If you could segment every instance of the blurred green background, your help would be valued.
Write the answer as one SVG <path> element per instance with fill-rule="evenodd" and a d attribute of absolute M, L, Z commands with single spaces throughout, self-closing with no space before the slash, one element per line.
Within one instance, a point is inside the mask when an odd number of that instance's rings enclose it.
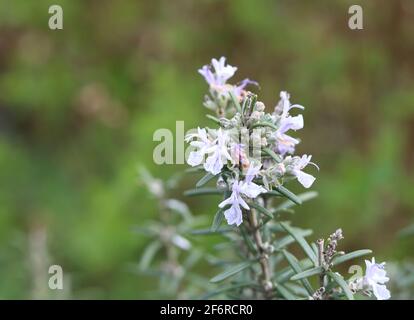
<path fill-rule="evenodd" d="M 152 161 L 153 133 L 158 128 L 175 129 L 175 121 L 184 120 L 186 129 L 209 125 L 201 100 L 208 87 L 196 70 L 213 57 L 226 56 L 230 64 L 240 67 L 234 81 L 249 77 L 260 82 L 259 95 L 270 111 L 277 101 L 279 90 L 289 90 L 293 102 L 304 105 L 305 128 L 297 134 L 302 140 L 298 153 L 309 153 L 321 168 L 313 188 L 321 196 L 299 208 L 293 218 L 294 224 L 315 229 L 314 238 L 325 237 L 339 227 L 343 228 L 345 237 L 342 250 L 372 248 L 378 260 L 399 261 L 413 258 L 414 237 L 398 238 L 398 231 L 414 221 L 414 58 L 414 2 L 410 0 L 357 1 L 364 9 L 364 30 L 353 31 L 348 28 L 348 7 L 356 1 L 251 1 L 247 0 L 229 1 L 201 0 L 193 1 L 105 1 L 48 1 L 0 0 L 0 298 L 28 298 L 51 297 L 47 288 L 47 267 L 51 264 L 62 265 L 65 277 L 65 291 L 52 297 L 75 298 L 148 298 L 155 282 L 129 271 L 128 266 L 137 262 L 147 240 L 131 232 L 132 227 L 141 224 L 156 215 L 156 207 L 145 188 L 137 184 L 137 167 L 144 164 L 156 177 L 165 178 L 185 169 L 185 165 L 156 166 Z M 192 186 L 198 178 L 187 176 L 173 195 L 187 202 L 195 215 L 213 215 L 218 200 L 203 198 L 184 199 L 182 191 Z M 54 31 L 48 29 L 48 7 L 53 4 L 62 5 L 64 13 L 64 30 Z M 288 187 L 297 192 L 303 191 L 296 182 Z"/>

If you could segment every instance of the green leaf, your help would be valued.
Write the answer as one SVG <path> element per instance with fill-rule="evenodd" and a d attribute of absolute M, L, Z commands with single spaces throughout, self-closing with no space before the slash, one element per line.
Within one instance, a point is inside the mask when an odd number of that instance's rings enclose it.
<path fill-rule="evenodd" d="M 196 187 L 199 188 L 206 184 L 207 183 L 211 180 L 216 177 L 216 176 L 210 173 L 208 173 L 200 179 L 196 184 Z"/>
<path fill-rule="evenodd" d="M 303 236 L 301 235 L 302 234 L 284 222 L 279 222 L 286 231 L 288 233 L 292 236 L 301 247 L 314 264 L 314 266 L 317 266 L 317 258 L 314 252 Z"/>
<path fill-rule="evenodd" d="M 265 193 L 265 195 L 280 197 L 281 197 L 284 195 L 282 194 L 278 191 L 274 190 L 271 190 Z"/>
<path fill-rule="evenodd" d="M 239 102 L 237 98 L 232 91 L 229 91 L 230 96 L 236 108 L 239 113 L 242 113 L 242 109 Z"/>
<path fill-rule="evenodd" d="M 242 108 L 242 117 L 245 113 L 246 107 L 249 99 L 245 98 L 242 103 L 241 110 Z"/>
<path fill-rule="evenodd" d="M 280 192 L 283 195 L 296 204 L 301 205 L 299 204 L 303 204 L 302 203 L 301 199 L 289 190 L 281 185 L 275 187 L 276 191 Z"/>
<path fill-rule="evenodd" d="M 185 220 L 188 222 L 192 220 L 192 216 L 190 211 L 186 203 L 176 199 L 167 199 L 165 202 L 165 206 L 171 210 L 180 214 L 183 218 Z"/>
<path fill-rule="evenodd" d="M 240 227 L 240 231 L 244 241 L 246 244 L 250 252 L 254 254 L 257 254 L 257 251 L 255 246 L 252 240 L 249 236 L 245 229 L 245 228 L 242 223 L 242 225 Z"/>
<path fill-rule="evenodd" d="M 158 241 L 154 241 L 146 247 L 144 252 L 140 261 L 139 268 L 142 271 L 146 270 L 149 266 L 154 257 L 157 252 L 161 247 L 161 242 Z"/>
<path fill-rule="evenodd" d="M 291 266 L 295 273 L 297 273 L 297 274 L 302 272 L 302 269 L 298 261 L 295 256 L 285 250 L 282 251 L 282 252 L 289 264 Z M 314 291 L 309 282 L 307 279 L 306 279 L 301 280 L 301 281 L 307 291 L 310 295 L 313 295 Z"/>
<path fill-rule="evenodd" d="M 295 300 L 298 298 L 290 292 L 286 287 L 281 284 L 277 284 L 276 289 L 279 292 L 281 296 L 287 300 Z"/>
<path fill-rule="evenodd" d="M 306 201 L 310 200 L 318 196 L 318 193 L 314 191 L 309 191 L 311 192 L 306 192 L 296 196 L 300 199 L 300 200 L 302 203 Z M 275 208 L 275 212 L 280 211 L 287 210 L 294 206 L 295 204 L 294 202 L 290 200 L 287 200 L 285 201 Z"/>
<path fill-rule="evenodd" d="M 212 231 L 211 228 L 205 229 L 198 229 L 190 231 L 189 233 L 193 235 L 214 235 L 218 233 L 218 234 L 230 232 L 234 231 L 236 229 L 233 227 L 221 227 L 223 228 L 219 228 L 215 231 Z"/>
<path fill-rule="evenodd" d="M 349 288 L 348 284 L 346 282 L 341 275 L 338 274 L 330 271 L 327 274 L 341 287 L 345 294 L 349 301 L 350 300 L 354 300 L 354 298 L 353 294 Z"/>
<path fill-rule="evenodd" d="M 272 219 L 273 219 L 273 215 L 269 210 L 258 204 L 254 202 L 252 202 L 248 204 L 266 216 Z"/>
<path fill-rule="evenodd" d="M 337 257 L 332 260 L 332 264 L 335 266 L 340 264 L 346 261 L 357 258 L 362 256 L 367 255 L 372 253 L 372 251 L 368 249 L 363 249 L 342 255 Z"/>
<path fill-rule="evenodd" d="M 235 275 L 240 272 L 248 268 L 256 262 L 257 261 L 245 261 L 230 268 L 210 279 L 210 282 L 215 283 L 220 282 L 230 277 Z"/>
<path fill-rule="evenodd" d="M 315 255 L 318 259 L 319 255 L 319 250 L 315 242 L 312 242 L 310 245 L 312 249 L 315 254 Z"/>
<path fill-rule="evenodd" d="M 317 267 L 316 267 L 306 270 L 291 277 L 290 280 L 295 281 L 300 280 L 304 278 L 310 277 L 321 273 L 322 271 L 323 273 L 323 268 L 319 266 Z"/>
<path fill-rule="evenodd" d="M 190 196 L 207 195 L 218 195 L 222 194 L 227 190 L 221 190 L 214 188 L 201 188 L 197 189 L 193 189 L 185 191 L 184 194 L 186 196 Z"/>
<path fill-rule="evenodd" d="M 210 230 L 213 232 L 216 232 L 220 226 L 224 218 L 224 208 L 219 208 L 219 209 L 216 214 L 213 220 L 213 222 Z"/>
<path fill-rule="evenodd" d="M 263 151 L 264 152 L 272 158 L 277 162 L 278 162 L 278 163 L 282 161 L 282 158 L 270 149 L 268 148 L 264 148 Z"/>
<path fill-rule="evenodd" d="M 275 274 L 275 278 L 277 283 L 283 283 L 289 280 L 292 276 L 296 274 L 296 273 L 291 267 L 287 267 L 279 271 Z M 306 258 L 298 262 L 302 270 L 305 270 L 312 267 L 313 266 L 313 262 L 312 262 L 307 258 Z"/>
<path fill-rule="evenodd" d="M 294 238 L 290 235 L 288 235 L 284 237 L 276 240 L 276 242 L 274 246 L 275 250 L 279 250 L 289 245 L 294 242 L 295 242 L 295 238 Z M 298 229 L 298 233 L 299 233 L 304 237 L 311 235 L 313 232 L 313 231 L 309 229 L 307 230 Z"/>
<path fill-rule="evenodd" d="M 218 119 L 218 118 L 208 114 L 207 113 L 206 117 L 216 123 L 216 124 L 220 125 L 220 119 Z"/>

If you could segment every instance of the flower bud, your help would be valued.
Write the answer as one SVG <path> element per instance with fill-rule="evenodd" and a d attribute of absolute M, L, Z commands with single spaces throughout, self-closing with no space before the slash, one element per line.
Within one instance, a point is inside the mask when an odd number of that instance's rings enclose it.
<path fill-rule="evenodd" d="M 265 106 L 263 102 L 259 101 L 257 101 L 255 105 L 255 110 L 261 112 L 265 110 Z"/>

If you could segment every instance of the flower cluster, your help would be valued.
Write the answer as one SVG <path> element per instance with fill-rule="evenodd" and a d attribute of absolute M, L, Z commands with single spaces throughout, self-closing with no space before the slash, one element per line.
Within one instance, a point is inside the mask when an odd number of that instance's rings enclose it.
<path fill-rule="evenodd" d="M 261 195 L 268 192 L 282 185 L 285 179 L 297 179 L 305 188 L 309 188 L 315 180 L 313 176 L 302 171 L 310 164 L 318 168 L 311 160 L 311 155 L 294 156 L 296 146 L 300 141 L 296 138 L 290 136 L 290 132 L 302 129 L 304 125 L 302 114 L 291 116 L 291 109 L 304 109 L 304 107 L 290 102 L 290 95 L 282 90 L 279 100 L 272 113 L 266 113 L 264 103 L 257 100 L 257 96 L 246 90 L 246 86 L 257 82 L 246 79 L 235 86 L 226 82 L 235 74 L 237 68 L 227 64 L 223 56 L 219 60 L 212 59 L 211 65 L 205 65 L 199 71 L 209 85 L 209 94 L 205 98 L 204 105 L 209 109 L 215 111 L 216 116 L 209 116 L 220 126 L 218 129 L 198 128 L 197 131 L 186 136 L 186 140 L 194 149 L 189 155 L 187 161 L 190 166 L 200 166 L 210 174 L 218 177 L 220 181 L 224 179 L 230 194 L 228 198 L 218 205 L 225 210 L 224 214 L 229 225 L 240 225 L 243 220 L 243 210 L 250 210 L 249 202 Z"/>
<path fill-rule="evenodd" d="M 388 300 L 391 296 L 390 291 L 386 287 L 385 283 L 386 283 L 390 280 L 386 275 L 385 262 L 381 263 L 376 263 L 373 257 L 371 261 L 365 260 L 366 267 L 366 271 L 363 277 L 358 279 L 350 284 L 350 288 L 355 291 L 359 291 L 372 292 L 378 300 Z"/>

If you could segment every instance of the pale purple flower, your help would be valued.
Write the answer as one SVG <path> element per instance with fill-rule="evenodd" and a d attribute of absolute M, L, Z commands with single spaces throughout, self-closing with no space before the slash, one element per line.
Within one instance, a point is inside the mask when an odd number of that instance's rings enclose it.
<path fill-rule="evenodd" d="M 214 141 L 213 145 L 209 147 L 206 151 L 209 155 L 206 160 L 204 164 L 204 169 L 209 172 L 215 175 L 221 172 L 221 170 L 227 160 L 233 161 L 228 151 L 228 142 L 229 138 L 226 132 L 219 128 L 217 131 L 217 137 Z"/>
<path fill-rule="evenodd" d="M 210 86 L 216 89 L 219 89 L 227 93 L 228 91 L 232 90 L 236 97 L 240 97 L 245 87 L 250 84 L 258 85 L 258 83 L 247 78 L 243 80 L 237 85 L 233 86 L 225 83 L 234 75 L 238 68 L 227 64 L 225 64 L 226 58 L 222 57 L 218 60 L 213 58 L 210 65 L 206 65 L 199 69 L 198 71 L 205 79 Z"/>
<path fill-rule="evenodd" d="M 275 114 L 280 116 L 279 128 L 273 135 L 276 141 L 276 146 L 277 152 L 283 156 L 287 153 L 294 154 L 295 147 L 300 141 L 286 134 L 287 131 L 292 130 L 298 130 L 303 128 L 304 126 L 303 116 L 301 115 L 295 116 L 293 117 L 289 115 L 289 110 L 293 108 L 297 108 L 304 109 L 304 107 L 296 104 L 291 106 L 290 100 L 290 96 L 287 92 L 283 91 L 280 94 L 280 100 L 278 104 L 275 109 Z"/>
<path fill-rule="evenodd" d="M 266 192 L 266 189 L 254 183 L 253 180 L 259 173 L 260 171 L 261 165 L 257 166 L 255 166 L 251 164 L 245 176 L 245 180 L 244 181 L 240 187 L 241 192 L 250 198 L 255 198 L 261 193 Z"/>
<path fill-rule="evenodd" d="M 313 183 L 315 181 L 315 177 L 302 171 L 308 164 L 314 165 L 319 171 L 319 167 L 314 163 L 310 161 L 312 157 L 311 155 L 307 156 L 308 155 L 304 155 L 300 158 L 301 157 L 295 157 L 292 164 L 290 169 L 290 173 L 292 173 L 305 188 L 309 188 Z"/>
<path fill-rule="evenodd" d="M 212 144 L 207 135 L 206 129 L 202 129 L 198 128 L 197 133 L 193 133 L 186 136 L 186 140 L 187 142 L 195 138 L 199 140 L 191 141 L 190 145 L 197 148 L 197 150 L 190 152 L 187 162 L 189 165 L 194 166 L 200 165 L 203 162 L 205 154 L 207 153 Z"/>
<path fill-rule="evenodd" d="M 283 157 L 286 153 L 290 153 L 290 154 L 294 153 L 295 147 L 299 142 L 299 140 L 289 136 L 285 133 L 289 130 L 298 130 L 303 128 L 303 119 L 302 114 L 294 117 L 290 116 L 283 118 L 281 118 L 280 122 L 280 126 L 278 130 L 274 133 L 274 137 L 276 141 L 276 146 L 277 150 Z"/>
<path fill-rule="evenodd" d="M 259 85 L 258 82 L 251 80 L 247 78 L 243 80 L 236 86 L 235 86 L 233 91 L 237 98 L 241 96 L 243 91 L 247 85 L 252 84 L 257 86 Z"/>
<path fill-rule="evenodd" d="M 287 117 L 288 114 L 291 108 L 298 108 L 303 110 L 304 108 L 303 106 L 296 104 L 292 105 L 290 102 L 290 95 L 289 93 L 285 91 L 281 91 L 280 94 L 280 100 L 276 106 L 275 109 L 275 114 L 279 114 L 283 118 Z"/>
<path fill-rule="evenodd" d="M 226 57 L 222 57 L 218 60 L 213 58 L 211 63 L 214 69 L 214 72 L 212 72 L 211 67 L 207 64 L 197 71 L 203 76 L 210 86 L 222 86 L 226 84 L 227 80 L 231 78 L 236 72 L 237 68 L 230 65 L 225 64 Z"/>
<path fill-rule="evenodd" d="M 266 189 L 252 182 L 255 176 L 259 173 L 261 165 L 256 167 L 251 165 L 248 170 L 244 181 L 234 180 L 232 187 L 232 192 L 229 198 L 228 198 L 219 204 L 219 207 L 222 208 L 228 205 L 232 205 L 224 213 L 225 217 L 229 225 L 236 224 L 238 227 L 242 222 L 242 211 L 240 206 L 247 210 L 251 209 L 250 208 L 243 198 L 242 195 L 252 199 L 257 197 L 261 193 L 266 192 Z"/>
<path fill-rule="evenodd" d="M 228 224 L 231 225 L 236 224 L 238 227 L 242 222 L 242 212 L 240 206 L 246 209 L 250 209 L 247 204 L 241 196 L 240 185 L 242 182 L 235 180 L 232 186 L 232 192 L 229 198 L 228 198 L 219 204 L 219 207 L 222 208 L 228 205 L 231 205 L 230 208 L 225 211 L 224 214 Z"/>
<path fill-rule="evenodd" d="M 385 283 L 389 281 L 389 279 L 386 275 L 385 262 L 379 264 L 375 262 L 375 258 L 372 258 L 372 261 L 365 260 L 366 266 L 366 273 L 363 279 L 364 286 L 369 287 L 372 291 L 378 300 L 386 300 L 391 297 L 390 292 L 386 287 Z"/>

